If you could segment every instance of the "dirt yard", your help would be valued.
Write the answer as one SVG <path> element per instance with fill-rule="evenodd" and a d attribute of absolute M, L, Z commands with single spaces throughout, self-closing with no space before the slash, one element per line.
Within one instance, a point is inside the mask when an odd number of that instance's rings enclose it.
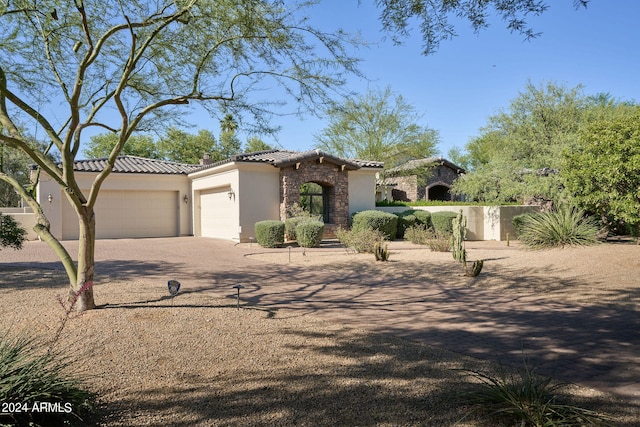
<path fill-rule="evenodd" d="M 490 426 L 497 425 L 462 403 L 459 395 L 473 384 L 458 368 L 484 369 L 495 372 L 496 366 L 441 349 L 386 335 L 380 335 L 307 316 L 290 316 L 285 312 L 248 305 L 237 311 L 234 300 L 203 292 L 185 293 L 172 300 L 153 282 L 132 276 L 129 280 L 104 281 L 95 290 L 107 305 L 71 319 L 57 345 L 73 354 L 77 361 L 75 368 L 85 376 L 88 387 L 99 394 L 98 425 L 113 426 L 295 426 Z M 286 248 L 267 251 L 255 245 L 242 247 L 248 258 L 264 265 L 298 265 L 410 280 L 431 277 L 435 265 L 450 287 L 467 287 L 520 295 L 536 294 L 557 301 L 618 307 L 639 311 L 640 305 L 640 247 L 626 244 L 610 244 L 593 247 L 533 252 L 502 242 L 468 242 L 469 259 L 486 259 L 483 274 L 474 280 L 463 276 L 449 253 L 434 253 L 406 242 L 392 242 L 390 263 L 374 263 L 372 254 L 352 254 L 331 243 L 319 249 Z M 0 263 L 1 327 L 13 333 L 24 331 L 51 337 L 64 316 L 56 296 L 64 294 L 66 277 L 62 271 L 20 268 Z M 575 403 L 616 416 L 615 425 L 626 426 L 640 425 L 640 407 L 587 388 L 574 386 L 569 389 Z"/>

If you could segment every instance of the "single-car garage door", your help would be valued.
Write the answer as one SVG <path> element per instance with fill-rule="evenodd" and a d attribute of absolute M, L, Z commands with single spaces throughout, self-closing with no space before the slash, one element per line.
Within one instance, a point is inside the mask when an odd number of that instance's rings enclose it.
<path fill-rule="evenodd" d="M 119 191 L 101 190 L 96 203 L 96 238 L 130 238 L 153 237 L 173 237 L 179 235 L 179 195 L 177 191 Z M 79 228 L 76 214 L 68 203 L 63 203 L 63 240 L 77 239 L 79 235 Z"/>
<path fill-rule="evenodd" d="M 200 232 L 202 237 L 210 237 L 230 239 L 238 237 L 237 226 L 237 221 L 234 216 L 233 205 L 233 201 L 229 199 L 229 187 L 223 187 L 214 189 L 202 190 L 200 193 Z"/>

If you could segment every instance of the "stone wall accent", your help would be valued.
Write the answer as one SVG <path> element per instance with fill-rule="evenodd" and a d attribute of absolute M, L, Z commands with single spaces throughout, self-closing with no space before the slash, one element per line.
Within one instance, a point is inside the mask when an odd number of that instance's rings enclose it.
<path fill-rule="evenodd" d="M 413 175 L 411 176 L 400 176 L 386 179 L 386 183 L 387 182 L 395 184 L 392 190 L 392 196 L 393 200 L 402 201 L 413 201 L 418 200 L 417 176 Z"/>
<path fill-rule="evenodd" d="M 280 168 L 280 218 L 283 222 L 286 218 L 286 212 L 296 203 L 300 204 L 300 186 L 307 182 L 315 182 L 328 190 L 328 204 L 329 224 L 333 224 L 335 227 L 325 225 L 325 231 L 333 230 L 337 227 L 347 228 L 349 215 L 348 171 L 342 171 L 340 166 L 327 162 L 321 163 L 315 160 Z"/>

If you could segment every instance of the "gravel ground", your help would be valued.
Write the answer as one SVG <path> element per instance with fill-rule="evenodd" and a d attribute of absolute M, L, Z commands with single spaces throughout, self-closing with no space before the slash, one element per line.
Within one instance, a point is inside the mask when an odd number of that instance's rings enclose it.
<path fill-rule="evenodd" d="M 496 370 L 494 365 L 439 349 L 397 338 L 346 328 L 338 324 L 248 306 L 237 311 L 234 301 L 205 292 L 185 293 L 171 299 L 153 283 L 115 281 L 97 285 L 96 293 L 109 304 L 70 319 L 57 345 L 74 355 L 78 364 L 74 367 L 86 377 L 88 387 L 99 394 L 99 425 L 118 426 L 295 426 L 451 426 L 498 425 L 461 404 L 459 393 L 472 387 L 471 380 L 456 369 L 463 368 Z M 452 271 L 451 285 L 477 286 L 502 292 L 545 292 L 551 299 L 639 308 L 637 277 L 640 265 L 639 251 L 635 246 L 613 245 L 532 253 L 496 242 L 468 243 L 470 258 L 487 258 L 485 268 L 512 271 L 528 270 L 529 277 L 536 275 L 541 279 L 526 284 L 513 280 L 470 280 Z M 65 292 L 65 275 L 58 271 L 1 267 L 0 327 L 52 337 L 65 313 L 55 297 Z M 392 243 L 391 263 L 371 263 L 371 254 L 349 254 L 332 246 L 314 250 L 293 249 L 293 259 L 289 261 L 289 250 L 255 250 L 251 257 L 266 263 L 288 263 L 357 269 L 367 266 L 371 274 L 403 275 L 416 278 L 428 273 L 428 263 L 450 262 L 450 254 L 432 253 L 405 243 Z M 616 425 L 627 426 L 640 425 L 639 408 L 590 389 L 571 387 L 571 394 L 578 404 L 616 415 Z M 550 274 L 566 277 L 566 282 L 544 280 Z"/>

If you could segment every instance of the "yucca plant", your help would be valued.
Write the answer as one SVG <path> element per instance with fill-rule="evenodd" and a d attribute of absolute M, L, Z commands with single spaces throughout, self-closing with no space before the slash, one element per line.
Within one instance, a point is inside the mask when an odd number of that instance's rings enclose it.
<path fill-rule="evenodd" d="M 590 245 L 599 243 L 597 237 L 599 228 L 595 219 L 587 216 L 583 210 L 564 206 L 556 211 L 532 214 L 525 217 L 521 226 L 519 240 L 531 249 L 540 249 L 569 246 Z"/>
<path fill-rule="evenodd" d="M 534 371 L 525 361 L 523 370 L 516 373 L 507 373 L 502 367 L 496 376 L 475 370 L 462 370 L 478 382 L 476 389 L 463 395 L 463 399 L 469 404 L 476 405 L 488 413 L 489 417 L 496 417 L 523 427 L 531 426 L 535 427 L 608 426 L 612 424 L 610 418 L 602 414 L 570 404 L 561 402 L 557 392 L 569 384 L 557 383 L 550 378 L 536 375 Z"/>
<path fill-rule="evenodd" d="M 94 396 L 82 388 L 79 379 L 71 374 L 72 361 L 59 351 L 55 351 L 42 340 L 23 333 L 14 336 L 4 333 L 0 338 L 0 402 L 4 402 L 23 405 L 18 411 L 0 415 L 0 424 L 8 420 L 14 425 L 58 425 L 64 423 L 68 425 L 81 421 L 80 414 L 89 408 Z M 58 406 L 55 411 L 33 411 L 33 405 L 38 405 L 42 402 Z"/>

